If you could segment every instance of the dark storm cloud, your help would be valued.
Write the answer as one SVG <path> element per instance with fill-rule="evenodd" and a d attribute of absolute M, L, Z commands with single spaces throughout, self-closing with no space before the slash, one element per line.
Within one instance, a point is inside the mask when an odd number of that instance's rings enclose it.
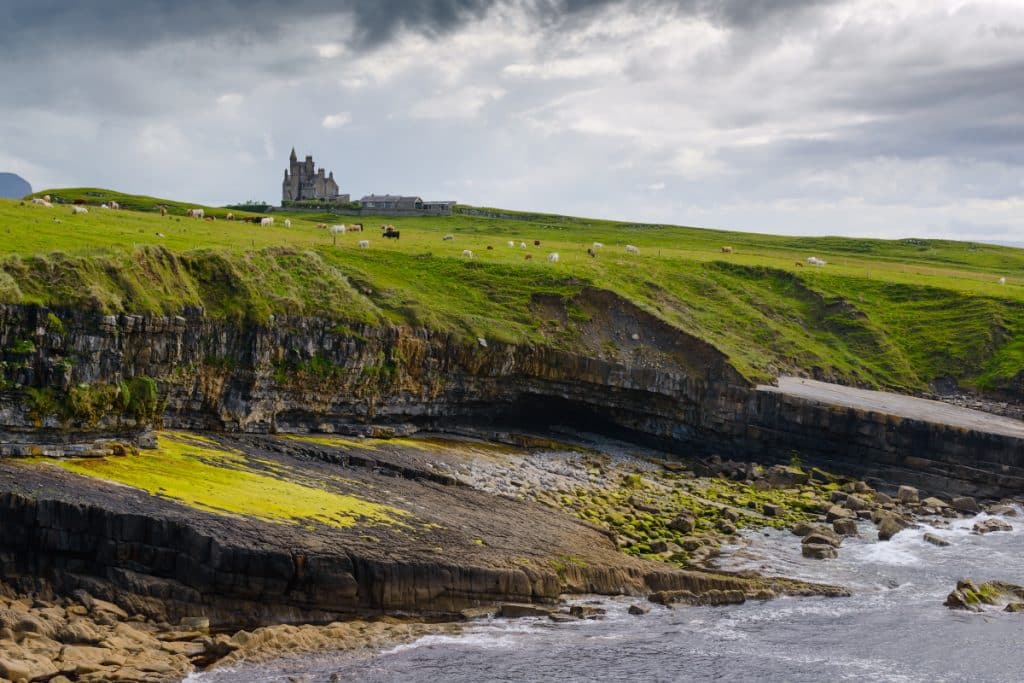
<path fill-rule="evenodd" d="M 212 36 L 271 41 L 287 23 L 300 19 L 321 18 L 325 21 L 350 18 L 354 25 L 353 38 L 361 48 L 373 48 L 392 39 L 401 28 L 429 35 L 443 35 L 484 16 L 490 9 L 500 5 L 523 8 L 546 25 L 582 20 L 612 5 L 626 5 L 640 12 L 656 8 L 686 15 L 698 15 L 720 24 L 748 28 L 771 22 L 775 18 L 832 3 L 832 0 L 379 0 L 304 0 L 295 3 L 276 0 L 139 0 L 130 3 L 119 0 L 93 0 L 85 3 L 66 0 L 10 0 L 0 4 L 0 25 L 5 26 L 9 39 L 0 41 L 0 53 L 29 54 L 86 46 L 132 49 L 164 40 L 206 39 Z"/>

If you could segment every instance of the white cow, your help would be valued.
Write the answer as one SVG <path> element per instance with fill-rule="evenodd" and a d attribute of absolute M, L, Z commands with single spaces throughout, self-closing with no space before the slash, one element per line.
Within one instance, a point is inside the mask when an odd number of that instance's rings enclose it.
<path fill-rule="evenodd" d="M 1000 277 L 998 281 L 1000 285 L 1005 285 L 1006 283 L 1006 278 L 1004 277 Z"/>
<path fill-rule="evenodd" d="M 330 233 L 341 234 L 346 234 L 346 225 L 332 225 L 329 229 Z"/>
<path fill-rule="evenodd" d="M 264 217 L 260 219 L 260 227 L 268 227 L 273 225 L 274 219 L 271 217 Z"/>
<path fill-rule="evenodd" d="M 104 203 L 100 205 L 100 208 L 105 209 L 109 209 L 111 208 L 108 204 Z"/>
<path fill-rule="evenodd" d="M 471 259 L 473 258 L 473 252 L 468 249 L 464 249 L 461 256 Z"/>
<path fill-rule="evenodd" d="M 188 209 L 186 213 L 187 217 L 198 219 L 202 219 L 204 216 L 204 210 L 197 208 Z"/>
<path fill-rule="evenodd" d="M 88 209 L 83 206 L 75 205 L 71 207 L 72 209 L 72 214 L 88 214 Z"/>
<path fill-rule="evenodd" d="M 110 203 L 109 201 L 109 208 L 115 210 L 120 210 L 121 208 L 120 204 L 119 203 L 115 201 L 111 201 Z"/>
<path fill-rule="evenodd" d="M 514 248 L 515 247 L 515 243 L 513 240 L 509 240 L 508 243 L 507 243 L 510 248 Z"/>
<path fill-rule="evenodd" d="M 634 245 L 626 244 L 625 250 L 627 254 L 639 254 L 639 248 Z"/>
<path fill-rule="evenodd" d="M 291 228 L 291 223 L 290 219 L 285 219 L 284 223 L 284 227 L 287 228 Z"/>
<path fill-rule="evenodd" d="M 52 208 L 52 204 L 48 201 L 44 199 L 38 198 L 33 198 L 32 201 L 33 204 L 40 205 L 48 208 Z"/>
<path fill-rule="evenodd" d="M 528 247 L 527 246 L 526 243 L 521 241 L 519 244 L 519 247 L 524 249 Z"/>
<path fill-rule="evenodd" d="M 812 256 L 807 259 L 807 263 L 814 266 L 819 267 L 825 266 L 827 262 L 825 260 L 817 258 Z"/>
<path fill-rule="evenodd" d="M 558 263 L 560 258 L 559 254 L 557 253 L 550 253 L 547 258 L 548 261 L 552 263 Z"/>
<path fill-rule="evenodd" d="M 367 240 L 360 240 L 357 244 L 358 248 L 369 248 L 369 241 Z"/>
<path fill-rule="evenodd" d="M 603 243 L 599 242 L 594 242 L 592 246 L 593 246 L 594 249 L 599 249 L 604 247 Z"/>

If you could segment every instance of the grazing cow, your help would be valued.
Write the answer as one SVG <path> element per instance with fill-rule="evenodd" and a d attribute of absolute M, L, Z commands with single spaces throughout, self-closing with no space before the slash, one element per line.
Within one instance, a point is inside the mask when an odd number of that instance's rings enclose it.
<path fill-rule="evenodd" d="M 342 234 L 346 234 L 346 226 L 342 224 L 343 225 L 332 225 L 329 230 L 332 233 L 338 234 L 338 233 Z"/>
<path fill-rule="evenodd" d="M 811 257 L 807 258 L 807 263 L 814 266 L 819 267 L 825 266 L 827 262 L 825 260 L 817 258 L 818 257 Z"/>
<path fill-rule="evenodd" d="M 111 208 L 108 204 L 104 203 L 100 205 L 100 208 L 105 209 L 109 209 Z"/>
<path fill-rule="evenodd" d="M 804 267 L 804 265 L 802 262 L 798 261 L 796 261 L 795 264 L 796 267 Z"/>
<path fill-rule="evenodd" d="M 186 215 L 188 217 L 196 219 L 202 219 L 204 216 L 204 209 L 192 208 L 187 210 Z"/>
<path fill-rule="evenodd" d="M 291 228 L 291 223 L 290 219 L 285 219 L 284 223 L 284 227 L 287 228 Z"/>
<path fill-rule="evenodd" d="M 233 221 L 235 218 L 234 214 L 230 212 L 226 214 L 226 220 L 231 221 Z"/>
<path fill-rule="evenodd" d="M 527 248 L 527 247 L 526 243 L 521 241 L 519 244 L 520 248 L 524 248 L 523 249 Z"/>
<path fill-rule="evenodd" d="M 596 257 L 597 253 L 596 252 L 593 248 L 588 248 L 587 251 L 588 255 L 592 257 Z"/>
<path fill-rule="evenodd" d="M 443 237 L 443 241 L 450 241 L 454 239 L 454 236 L 451 234 L 447 234 Z"/>
<path fill-rule="evenodd" d="M 274 223 L 274 217 L 264 217 L 260 219 L 260 226 L 272 226 Z"/>
<path fill-rule="evenodd" d="M 468 249 L 464 249 L 461 256 L 471 259 L 473 258 L 473 253 L 472 251 Z"/>
<path fill-rule="evenodd" d="M 348 224 L 348 230 L 352 232 L 363 232 L 363 224 Z"/>
<path fill-rule="evenodd" d="M 547 258 L 548 261 L 552 263 L 558 263 L 560 258 L 559 254 L 557 253 L 550 253 Z"/>
<path fill-rule="evenodd" d="M 1004 277 L 1000 277 L 998 281 L 1000 285 L 1005 285 L 1006 283 L 1006 278 Z"/>
<path fill-rule="evenodd" d="M 732 246 L 722 246 L 721 249 L 721 253 L 726 254 L 730 254 L 734 252 L 734 250 Z"/>
<path fill-rule="evenodd" d="M 357 244 L 358 249 L 359 248 L 369 248 L 369 241 L 367 240 L 360 240 Z"/>
<path fill-rule="evenodd" d="M 328 225 L 324 223 L 318 223 L 316 227 L 319 229 L 327 229 L 328 227 Z"/>
<path fill-rule="evenodd" d="M 632 254 L 639 255 L 639 248 L 633 245 L 627 244 L 625 250 L 627 254 Z"/>
<path fill-rule="evenodd" d="M 524 260 L 532 260 L 533 257 L 532 254 L 526 254 Z"/>
<path fill-rule="evenodd" d="M 42 199 L 46 202 L 51 202 L 52 200 L 50 195 L 48 194 L 46 195 L 44 195 Z"/>
<path fill-rule="evenodd" d="M 118 202 L 114 201 L 110 201 L 109 204 L 109 208 L 115 210 L 120 210 L 121 208 L 120 204 Z"/>
<path fill-rule="evenodd" d="M 160 216 L 167 216 L 167 208 L 163 206 L 159 207 Z"/>
<path fill-rule="evenodd" d="M 72 208 L 72 214 L 87 214 L 88 210 L 85 206 L 74 205 L 70 208 Z"/>
<path fill-rule="evenodd" d="M 400 239 L 400 231 L 396 230 L 392 230 L 385 232 L 382 236 L 385 238 L 396 239 Z"/>
<path fill-rule="evenodd" d="M 534 240 L 534 246 L 540 246 L 540 244 L 541 244 L 539 240 Z"/>
<path fill-rule="evenodd" d="M 603 243 L 599 242 L 594 242 L 592 246 L 595 249 L 599 249 L 604 247 Z"/>
<path fill-rule="evenodd" d="M 508 242 L 508 246 L 511 248 L 513 248 L 515 247 L 515 243 L 513 240 L 509 240 Z"/>
<path fill-rule="evenodd" d="M 156 237 L 160 238 L 164 238 L 165 236 L 163 233 L 159 232 L 156 233 Z"/>
<path fill-rule="evenodd" d="M 493 246 L 488 245 L 486 248 L 486 250 L 493 250 Z"/>
<path fill-rule="evenodd" d="M 33 198 L 32 203 L 36 205 L 40 205 L 46 207 L 52 207 L 52 204 L 48 201 L 44 199 L 37 198 Z"/>

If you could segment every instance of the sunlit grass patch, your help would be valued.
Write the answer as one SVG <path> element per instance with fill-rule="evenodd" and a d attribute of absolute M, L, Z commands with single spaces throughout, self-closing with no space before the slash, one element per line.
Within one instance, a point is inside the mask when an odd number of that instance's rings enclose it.
<path fill-rule="evenodd" d="M 357 526 L 400 523 L 409 513 L 394 507 L 371 502 L 352 495 L 337 493 L 280 478 L 287 470 L 268 471 L 248 465 L 245 455 L 204 441 L 200 436 L 175 433 L 161 433 L 157 449 L 132 456 L 47 461 L 73 473 L 117 483 L 143 490 L 153 495 L 217 514 L 246 516 L 270 522 L 294 524 L 314 522 L 337 528 Z"/>

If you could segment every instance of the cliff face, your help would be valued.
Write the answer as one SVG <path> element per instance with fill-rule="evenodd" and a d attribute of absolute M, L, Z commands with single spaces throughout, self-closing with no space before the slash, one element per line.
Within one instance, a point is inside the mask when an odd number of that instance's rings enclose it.
<path fill-rule="evenodd" d="M 401 327 L 348 326 L 317 318 L 277 318 L 270 325 L 255 327 L 208 319 L 196 312 L 180 317 L 103 316 L 9 305 L 0 309 L 0 345 L 5 351 L 5 392 L 0 422 L 7 431 L 134 427 L 137 421 L 131 414 L 103 415 L 92 424 L 77 412 L 36 405 L 18 387 L 50 387 L 59 395 L 85 386 L 116 385 L 132 378 L 151 377 L 158 382 L 162 422 L 167 426 L 253 432 L 306 429 L 334 432 L 354 423 L 415 421 L 421 423 L 543 415 L 552 422 L 552 410 L 565 412 L 568 419 L 589 419 L 665 439 L 695 437 L 728 419 L 730 396 L 734 407 L 749 386 L 711 346 L 681 333 L 605 292 L 587 292 L 580 303 L 595 314 L 574 328 L 576 353 L 545 346 L 519 346 L 483 341 L 468 342 L 447 334 Z"/>

